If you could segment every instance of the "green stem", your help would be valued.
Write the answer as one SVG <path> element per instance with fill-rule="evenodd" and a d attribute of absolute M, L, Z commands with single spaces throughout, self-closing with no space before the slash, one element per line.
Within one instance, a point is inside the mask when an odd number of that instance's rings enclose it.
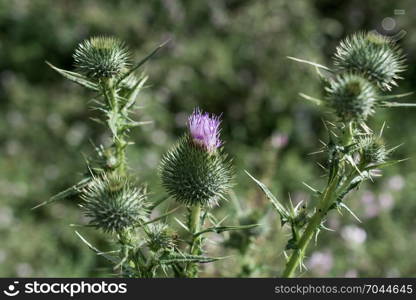
<path fill-rule="evenodd" d="M 284 277 L 294 277 L 294 270 L 298 267 L 302 260 L 309 243 L 315 233 L 319 227 L 322 221 L 326 214 L 328 209 L 332 203 L 336 199 L 335 195 L 335 191 L 337 186 L 337 180 L 334 179 L 327 187 L 322 195 L 321 199 L 319 203 L 316 211 L 310 220 L 306 228 L 301 236 L 297 245 L 298 249 L 294 250 L 290 258 L 282 275 Z"/>
<path fill-rule="evenodd" d="M 190 211 L 189 220 L 189 228 L 192 235 L 192 239 L 191 243 L 190 252 L 191 255 L 199 255 L 201 251 L 201 236 L 195 234 L 200 231 L 201 225 L 201 204 L 197 204 L 192 206 Z M 198 265 L 195 263 L 189 263 L 186 268 L 188 277 L 197 277 L 198 273 Z"/>
<path fill-rule="evenodd" d="M 191 254 L 193 255 L 197 254 L 198 250 L 199 250 L 197 246 L 199 240 L 199 236 L 194 235 L 200 231 L 201 210 L 201 206 L 198 204 L 194 205 L 191 209 L 190 218 L 190 230 L 193 236 L 191 244 Z"/>

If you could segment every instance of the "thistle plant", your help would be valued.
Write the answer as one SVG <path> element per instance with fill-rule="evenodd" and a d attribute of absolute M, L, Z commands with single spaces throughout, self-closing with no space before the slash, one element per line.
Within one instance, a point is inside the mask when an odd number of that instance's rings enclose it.
<path fill-rule="evenodd" d="M 231 187 L 232 173 L 231 165 L 226 155 L 221 147 L 222 143 L 220 139 L 220 122 L 219 117 L 203 113 L 197 108 L 189 118 L 188 123 L 188 131 L 170 151 L 163 157 L 160 168 L 160 175 L 164 186 L 169 194 L 177 201 L 187 206 L 188 210 L 188 227 L 192 237 L 190 244 L 190 253 L 193 255 L 202 255 L 203 238 L 198 234 L 202 229 L 209 208 L 219 205 L 219 201 L 229 189 Z M 196 265 L 192 263 L 186 266 L 187 275 L 191 277 L 196 277 L 198 270 Z"/>
<path fill-rule="evenodd" d="M 105 234 L 116 248 L 110 251 L 100 251 L 76 230 L 78 237 L 92 250 L 109 261 L 119 276 L 126 277 L 158 277 L 163 276 L 186 277 L 197 277 L 199 272 L 199 264 L 212 262 L 221 259 L 206 256 L 204 250 L 205 234 L 211 232 L 219 233 L 229 231 L 254 228 L 258 224 L 247 224 L 243 226 L 223 226 L 209 210 L 218 205 L 232 186 L 232 171 L 231 162 L 223 150 L 220 138 L 220 118 L 196 109 L 188 120 L 188 131 L 163 158 L 160 165 L 161 179 L 168 195 L 158 195 L 156 200 L 150 198 L 146 184 L 137 180 L 132 174 L 126 155 L 126 148 L 133 143 L 129 138 L 129 134 L 133 128 L 147 123 L 133 120 L 132 115 L 136 108 L 136 100 L 148 77 L 142 74 L 135 74 L 136 70 L 157 53 L 163 45 L 158 47 L 136 65 L 132 64 L 131 52 L 124 43 L 116 38 L 99 36 L 88 39 L 79 44 L 73 55 L 76 72 L 64 70 L 49 64 L 56 71 L 68 79 L 94 92 L 93 108 L 101 113 L 101 118 L 93 120 L 103 124 L 111 137 L 109 146 L 99 145 L 95 147 L 96 155 L 87 159 L 87 167 L 82 180 L 36 207 L 42 206 L 57 200 L 69 197 L 78 199 L 80 208 L 89 223 L 77 225 L 96 228 Z M 167 218 L 182 206 L 186 207 L 188 214 L 184 222 L 176 219 L 187 231 L 184 237 L 179 235 Z M 161 213 L 160 205 L 171 198 L 177 201 L 178 207 Z M 155 218 L 150 218 L 155 211 L 159 216 Z M 187 242 L 187 247 L 181 247 L 183 241 Z M 204 227 L 209 222 L 212 226 Z"/>
<path fill-rule="evenodd" d="M 308 207 L 303 203 L 285 205 L 276 198 L 265 185 L 250 175 L 272 203 L 280 218 L 282 226 L 289 227 L 291 236 L 287 243 L 284 255 L 288 259 L 281 276 L 288 277 L 295 277 L 297 269 L 302 270 L 304 266 L 303 260 L 307 254 L 308 245 L 315 235 L 315 242 L 321 230 L 327 230 L 325 223 L 328 214 L 335 210 L 339 212 L 346 210 L 358 219 L 345 202 L 347 195 L 355 190 L 364 182 L 368 180 L 374 180 L 379 174 L 379 169 L 401 161 L 392 159 L 391 155 L 396 147 L 388 148 L 382 136 L 384 125 L 380 125 L 380 132 L 374 132 L 366 121 L 382 107 L 415 106 L 411 104 L 393 102 L 392 99 L 409 95 L 383 95 L 383 92 L 388 91 L 397 84 L 397 80 L 402 78 L 398 75 L 405 70 L 404 57 L 400 48 L 391 38 L 372 32 L 355 34 L 342 41 L 336 49 L 333 61 L 335 67 L 331 68 L 301 59 L 288 57 L 293 60 L 311 65 L 315 67 L 322 82 L 324 95 L 321 99 L 302 94 L 302 97 L 328 110 L 332 115 L 332 119 L 324 122 L 325 127 L 328 132 L 328 140 L 318 152 L 324 154 L 326 158 L 326 163 L 323 167 L 325 171 L 326 183 L 323 188 L 316 188 L 304 183 L 317 199 L 315 207 Z"/>

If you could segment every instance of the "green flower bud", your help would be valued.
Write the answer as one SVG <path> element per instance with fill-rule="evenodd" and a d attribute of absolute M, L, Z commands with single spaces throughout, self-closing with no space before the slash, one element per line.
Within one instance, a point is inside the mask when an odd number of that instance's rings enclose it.
<path fill-rule="evenodd" d="M 81 206 L 84 210 L 85 215 L 89 218 L 89 225 L 102 229 L 105 232 L 120 232 L 127 229 L 132 228 L 138 224 L 147 220 L 148 214 L 146 196 L 142 189 L 137 188 L 126 178 L 111 174 L 94 178 L 82 192 L 81 197 L 84 200 Z"/>
<path fill-rule="evenodd" d="M 369 33 L 363 33 L 355 34 L 343 40 L 337 48 L 334 58 L 334 63 L 338 71 L 344 72 L 345 71 L 360 74 L 376 84 L 383 90 L 390 90 L 393 85 L 397 85 L 396 80 L 402 78 L 398 75 L 405 70 L 404 62 L 405 60 L 401 50 L 391 38 L 375 33 L 371 32 Z"/>
<path fill-rule="evenodd" d="M 375 164 L 382 163 L 386 161 L 390 152 L 386 147 L 380 138 L 372 135 L 368 135 L 363 137 L 360 137 L 357 144 L 361 159 L 361 162 L 366 165 L 371 164 Z"/>
<path fill-rule="evenodd" d="M 155 224 L 150 224 L 146 230 L 147 238 L 147 245 L 149 249 L 155 252 L 162 250 L 171 251 L 176 245 L 176 233 L 169 228 L 166 224 L 160 223 Z"/>
<path fill-rule="evenodd" d="M 231 185 L 232 174 L 231 165 L 225 154 L 223 154 L 221 148 L 209 151 L 198 143 L 187 133 L 162 159 L 160 167 L 160 174 L 163 185 L 169 194 L 177 201 L 186 205 L 190 206 L 198 204 L 210 207 L 217 204 L 222 195 L 227 192 Z"/>
<path fill-rule="evenodd" d="M 377 98 L 377 90 L 371 83 L 359 75 L 349 74 L 342 74 L 335 77 L 335 78 L 329 81 L 327 86 L 325 89 L 327 95 L 326 99 L 330 107 L 335 110 L 336 114 L 341 121 L 355 121 L 366 120 L 368 116 L 374 113 L 375 106 Z"/>
<path fill-rule="evenodd" d="M 122 73 L 129 66 L 130 54 L 123 42 L 113 37 L 93 37 L 79 44 L 73 56 L 75 61 L 75 65 L 79 72 L 90 78 L 96 79 L 116 77 Z"/>

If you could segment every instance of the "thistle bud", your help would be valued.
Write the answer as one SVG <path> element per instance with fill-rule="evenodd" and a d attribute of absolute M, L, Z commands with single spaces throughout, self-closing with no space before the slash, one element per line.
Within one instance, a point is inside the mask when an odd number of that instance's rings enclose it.
<path fill-rule="evenodd" d="M 122 73 L 129 65 L 130 55 L 124 43 L 116 38 L 112 37 L 93 37 L 79 44 L 73 56 L 75 61 L 75 65 L 79 72 L 90 78 L 96 79 L 116 77 Z"/>
<path fill-rule="evenodd" d="M 147 237 L 147 245 L 149 249 L 155 252 L 162 250 L 171 251 L 176 245 L 176 235 L 166 224 L 160 223 L 155 224 L 150 224 L 146 231 Z"/>
<path fill-rule="evenodd" d="M 386 147 L 380 138 L 372 135 L 367 135 L 369 136 L 360 137 L 357 144 L 361 159 L 361 162 L 366 165 L 371 164 L 376 164 L 385 162 L 390 152 Z"/>
<path fill-rule="evenodd" d="M 376 84 L 383 90 L 390 90 L 393 85 L 397 85 L 396 80 L 401 79 L 399 74 L 405 70 L 404 61 L 404 56 L 400 48 L 396 45 L 394 41 L 388 37 L 375 33 L 372 32 L 368 33 L 359 33 L 346 38 L 337 48 L 334 58 L 334 63 L 338 71 L 344 72 L 345 71 L 360 74 Z"/>
<path fill-rule="evenodd" d="M 175 146 L 163 157 L 160 168 L 160 174 L 163 185 L 171 196 L 177 201 L 189 206 L 199 204 L 205 206 L 211 206 L 216 205 L 223 194 L 230 188 L 232 176 L 231 165 L 227 157 L 222 151 L 220 147 L 221 143 L 219 136 L 219 127 L 220 121 L 218 117 L 201 113 L 197 108 L 188 120 L 188 128 L 189 132 L 185 134 Z"/>
<path fill-rule="evenodd" d="M 103 175 L 92 180 L 89 184 L 83 191 L 81 195 L 83 202 L 81 206 L 84 210 L 85 215 L 89 218 L 89 225 L 101 229 L 105 232 L 119 232 L 131 228 L 140 223 L 146 221 L 148 214 L 146 196 L 142 189 L 135 187 L 127 178 L 114 175 Z"/>
<path fill-rule="evenodd" d="M 366 120 L 368 116 L 374 113 L 375 106 L 377 98 L 377 90 L 371 83 L 359 75 L 349 74 L 342 74 L 335 77 L 335 78 L 329 81 L 328 85 L 325 89 L 327 95 L 326 99 L 330 107 L 335 110 L 336 114 L 341 121 L 357 121 Z"/>

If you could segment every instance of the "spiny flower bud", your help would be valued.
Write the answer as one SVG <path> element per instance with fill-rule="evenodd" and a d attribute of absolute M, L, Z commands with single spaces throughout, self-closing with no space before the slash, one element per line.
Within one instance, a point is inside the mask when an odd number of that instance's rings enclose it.
<path fill-rule="evenodd" d="M 327 95 L 326 99 L 330 107 L 334 109 L 338 117 L 342 121 L 355 121 L 366 120 L 369 115 L 373 114 L 377 98 L 377 90 L 371 83 L 359 75 L 349 74 L 342 74 L 337 76 L 328 82 L 328 85 L 325 89 Z"/>
<path fill-rule="evenodd" d="M 176 245 L 176 235 L 166 224 L 160 223 L 155 224 L 150 224 L 146 230 L 147 238 L 147 245 L 149 249 L 155 252 L 162 250 L 171 251 Z"/>
<path fill-rule="evenodd" d="M 376 164 L 385 162 L 390 152 L 379 137 L 372 135 L 365 135 L 367 136 L 360 137 L 357 144 L 360 154 L 361 158 L 361 162 L 366 165 L 371 164 Z"/>
<path fill-rule="evenodd" d="M 90 219 L 89 224 L 97 228 L 101 228 L 105 232 L 119 232 L 133 227 L 139 223 L 146 221 L 148 214 L 146 196 L 142 189 L 135 187 L 127 178 L 111 174 L 94 178 L 84 190 L 81 195 L 83 202 L 81 206 L 84 210 L 86 216 Z"/>
<path fill-rule="evenodd" d="M 401 78 L 398 74 L 405 70 L 404 61 L 404 56 L 401 50 L 391 38 L 373 32 L 368 33 L 361 33 L 355 34 L 343 40 L 337 48 L 334 58 L 334 63 L 338 71 L 345 71 L 360 74 L 376 84 L 383 90 L 390 90 L 392 85 L 397 85 L 396 80 Z"/>
<path fill-rule="evenodd" d="M 160 167 L 160 174 L 163 185 L 171 196 L 177 201 L 189 206 L 198 204 L 206 206 L 211 206 L 216 205 L 221 197 L 231 186 L 232 172 L 230 163 L 226 156 L 219 147 L 221 144 L 219 137 L 219 118 L 202 113 L 196 109 L 193 114 L 189 119 L 188 125 L 189 133 L 186 133 L 174 147 L 163 157 Z"/>
<path fill-rule="evenodd" d="M 103 37 L 93 37 L 79 44 L 73 56 L 75 61 L 75 65 L 80 72 L 90 78 L 96 79 L 116 77 L 122 73 L 129 65 L 130 55 L 124 43 L 118 39 L 113 37 Z"/>

